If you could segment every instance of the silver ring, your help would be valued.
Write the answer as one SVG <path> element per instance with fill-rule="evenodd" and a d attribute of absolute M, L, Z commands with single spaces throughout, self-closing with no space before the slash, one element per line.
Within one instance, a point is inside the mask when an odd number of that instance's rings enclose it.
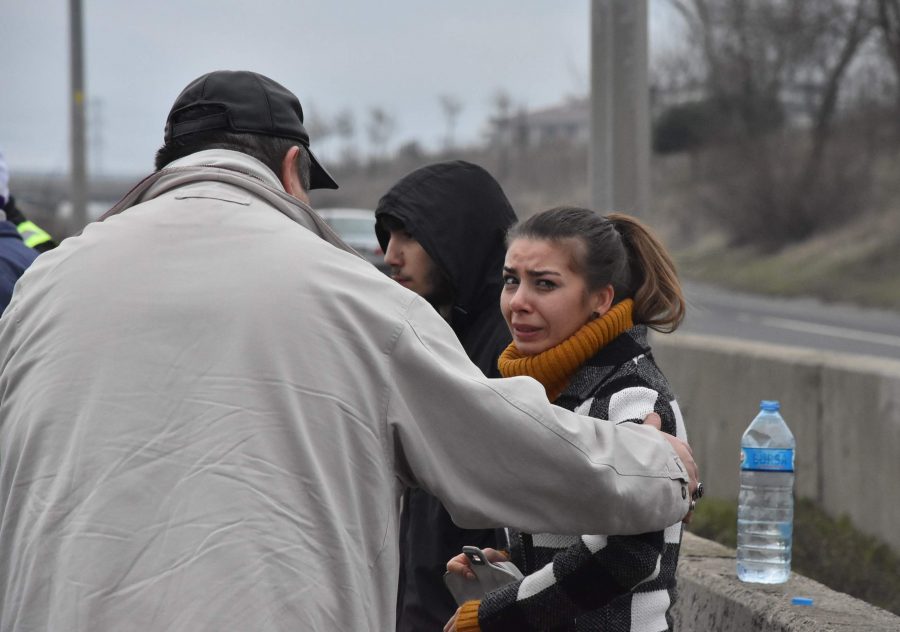
<path fill-rule="evenodd" d="M 698 500 L 704 496 L 704 490 L 702 482 L 698 482 L 698 485 L 695 491 L 693 492 L 692 497 L 694 500 Z"/>
<path fill-rule="evenodd" d="M 696 504 L 696 500 L 691 498 L 689 506 L 689 511 L 691 512 L 695 510 Z"/>

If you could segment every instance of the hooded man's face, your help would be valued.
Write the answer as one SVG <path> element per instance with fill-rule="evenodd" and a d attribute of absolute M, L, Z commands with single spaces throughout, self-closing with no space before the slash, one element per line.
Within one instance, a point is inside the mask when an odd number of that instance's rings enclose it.
<path fill-rule="evenodd" d="M 436 281 L 440 276 L 433 261 L 418 241 L 413 238 L 406 229 L 396 229 L 391 231 L 384 257 L 385 263 L 391 268 L 391 277 L 397 282 L 427 299 L 433 296 L 438 287 Z"/>

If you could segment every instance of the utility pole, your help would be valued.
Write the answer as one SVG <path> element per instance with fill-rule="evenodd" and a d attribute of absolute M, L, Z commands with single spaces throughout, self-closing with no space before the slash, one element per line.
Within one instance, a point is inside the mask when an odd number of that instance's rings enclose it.
<path fill-rule="evenodd" d="M 88 103 L 86 115 L 87 119 L 88 143 L 88 168 L 90 173 L 95 177 L 103 176 L 104 171 L 103 157 L 104 139 L 102 134 L 104 127 L 104 122 L 103 117 L 104 113 L 103 102 L 102 98 L 90 98 Z"/>
<path fill-rule="evenodd" d="M 647 0 L 591 0 L 591 136 L 589 174 L 592 207 L 600 213 L 618 211 L 635 214 L 646 213 L 649 202 L 650 133 L 648 71 L 648 19 Z"/>
<path fill-rule="evenodd" d="M 87 224 L 87 171 L 85 107 L 82 7 L 81 0 L 69 0 L 70 42 L 70 189 L 73 227 L 76 232 Z"/>

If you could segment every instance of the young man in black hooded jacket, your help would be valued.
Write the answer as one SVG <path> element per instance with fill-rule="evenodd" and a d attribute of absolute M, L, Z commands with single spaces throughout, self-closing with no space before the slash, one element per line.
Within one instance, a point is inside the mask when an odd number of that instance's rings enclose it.
<path fill-rule="evenodd" d="M 403 177 L 380 200 L 376 209 L 376 232 L 394 279 L 424 297 L 447 319 L 471 360 L 489 377 L 499 377 L 496 360 L 511 340 L 499 308 L 506 232 L 517 218 L 498 182 L 483 168 L 461 160 L 430 164 Z M 406 492 L 400 530 L 400 576 L 397 619 L 397 632 L 439 632 L 458 607 L 442 581 L 447 562 L 466 545 L 501 548 L 506 545 L 502 532 L 458 528 L 439 501 L 419 488 Z"/>

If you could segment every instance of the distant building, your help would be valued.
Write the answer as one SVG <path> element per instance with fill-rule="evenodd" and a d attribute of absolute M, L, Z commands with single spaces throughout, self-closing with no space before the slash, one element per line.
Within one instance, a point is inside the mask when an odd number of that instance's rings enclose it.
<path fill-rule="evenodd" d="M 564 142 L 586 144 L 590 138 L 589 111 L 589 98 L 573 98 L 563 104 L 529 111 L 521 110 L 508 116 L 496 117 L 490 121 L 488 135 L 490 143 L 494 145 L 524 147 L 537 147 L 545 144 Z"/>

